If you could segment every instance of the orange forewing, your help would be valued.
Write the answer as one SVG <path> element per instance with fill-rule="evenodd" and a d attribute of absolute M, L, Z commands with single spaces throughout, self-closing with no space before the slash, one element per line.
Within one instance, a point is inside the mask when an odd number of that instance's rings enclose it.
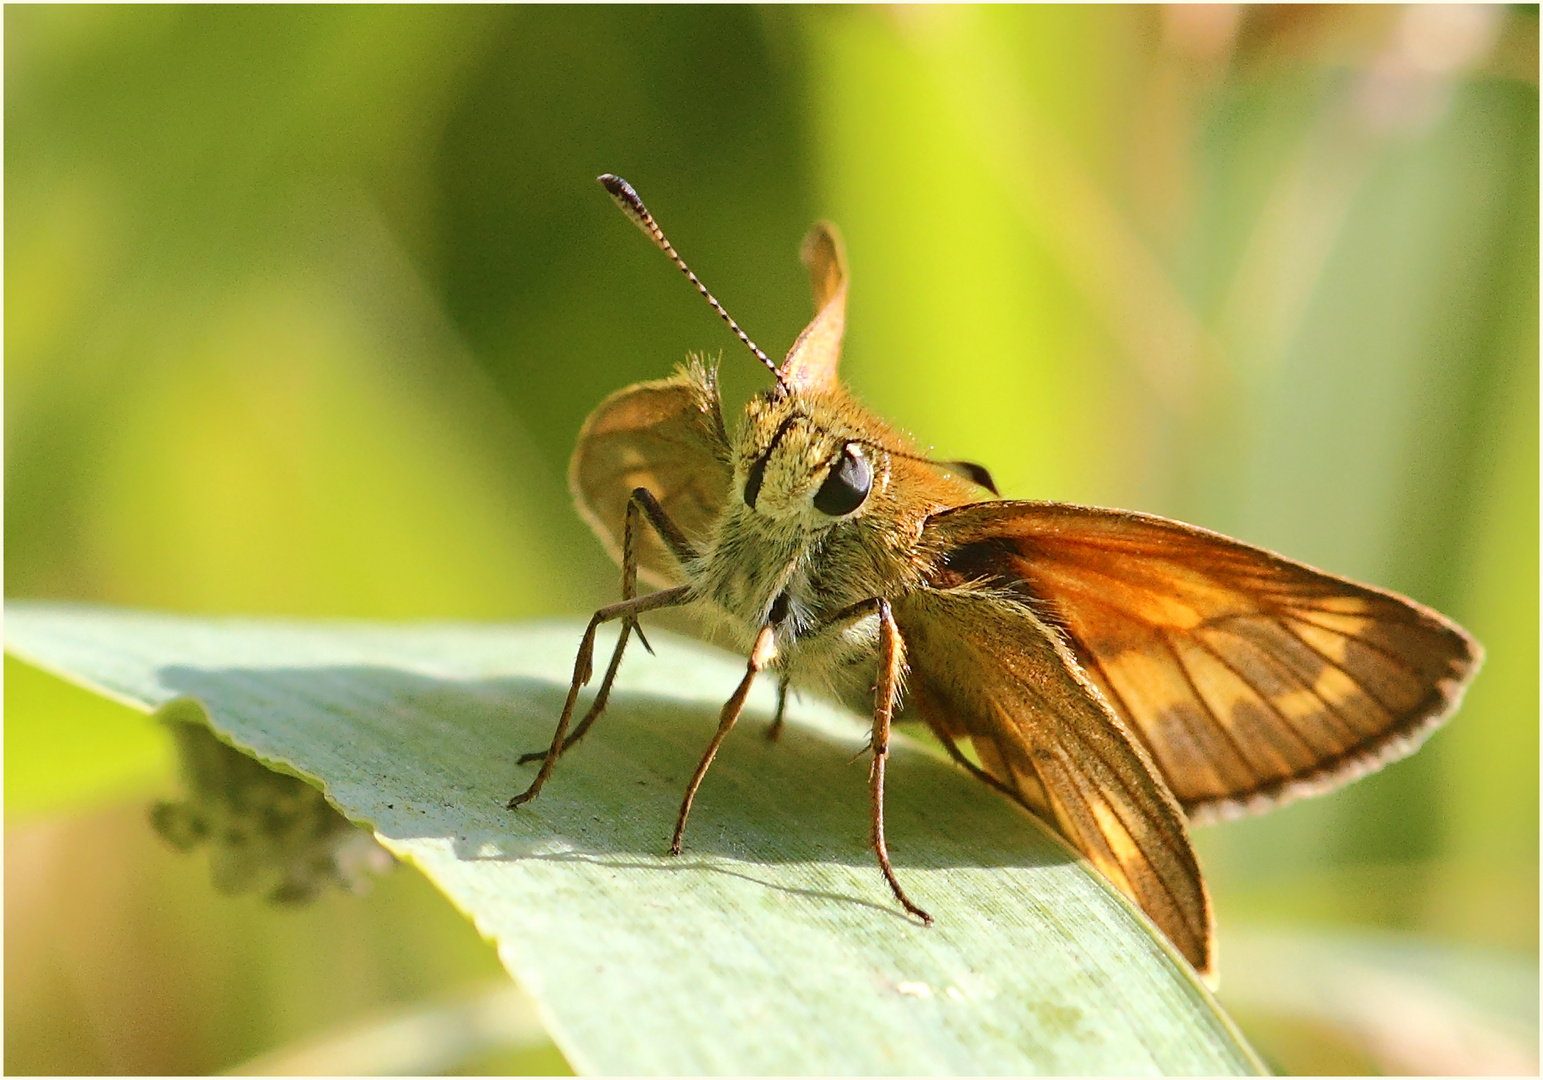
<path fill-rule="evenodd" d="M 1093 683 L 1139 736 L 1193 821 L 1222 819 L 1333 788 L 1410 752 L 1454 709 L 1483 656 L 1477 642 L 1443 616 L 1405 598 L 1343 579 L 1206 530 L 1155 516 L 1052 503 L 1003 501 L 959 507 L 929 518 L 923 541 L 935 554 L 934 583 L 1008 591 L 1062 631 Z"/>

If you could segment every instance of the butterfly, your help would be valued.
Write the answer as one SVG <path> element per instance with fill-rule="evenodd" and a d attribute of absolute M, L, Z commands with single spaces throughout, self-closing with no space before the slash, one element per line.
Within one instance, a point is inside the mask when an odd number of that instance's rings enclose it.
<path fill-rule="evenodd" d="M 1049 823 L 1145 914 L 1202 976 L 1214 974 L 1215 920 L 1188 826 L 1260 811 L 1336 787 L 1409 753 L 1454 710 L 1482 661 L 1482 647 L 1458 625 L 1412 599 L 1332 575 L 1208 530 L 1149 514 L 1059 503 L 1000 499 L 984 467 L 928 458 L 909 437 L 862 407 L 837 378 L 849 282 L 841 238 L 833 225 L 816 225 L 800 252 L 814 287 L 816 313 L 779 366 L 759 349 L 682 261 L 630 185 L 609 173 L 599 179 L 626 214 L 669 256 L 775 378 L 751 399 L 734 434 L 726 428 L 714 371 L 692 362 L 665 379 L 636 384 L 607 397 L 584 423 L 569 471 L 578 510 L 622 568 L 622 601 L 596 611 L 581 642 L 569 694 L 549 748 L 521 759 L 543 764 L 511 808 L 537 796 L 556 763 L 600 717 L 639 614 L 668 607 L 689 607 L 727 635 L 749 660 L 682 800 L 670 851 L 678 854 L 693 797 L 759 673 L 773 667 L 779 675 L 778 731 L 789 686 L 871 703 L 871 836 L 881 871 L 899 904 L 925 923 L 932 917 L 907 895 L 889 860 L 882 816 L 890 727 L 902 702 L 923 720 L 957 764 Z M 620 619 L 622 629 L 594 702 L 570 732 L 579 690 L 591 680 L 596 627 Z M 657 591 L 637 595 L 639 579 Z"/>

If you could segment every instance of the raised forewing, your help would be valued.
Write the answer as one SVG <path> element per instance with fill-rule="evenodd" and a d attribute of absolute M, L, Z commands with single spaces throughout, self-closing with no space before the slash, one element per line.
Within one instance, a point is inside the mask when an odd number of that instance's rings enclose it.
<path fill-rule="evenodd" d="M 823 222 L 816 225 L 806 237 L 800 255 L 810 276 L 817 312 L 786 355 L 780 376 L 788 386 L 807 392 L 834 391 L 839 385 L 838 370 L 844 327 L 848 280 L 843 244 L 836 226 Z"/>
<path fill-rule="evenodd" d="M 1182 811 L 1141 745 L 1085 679 L 1063 642 L 1024 604 L 966 589 L 919 590 L 909 593 L 892 607 L 906 647 L 910 701 L 941 738 L 971 740 L 987 772 L 1062 833 L 1119 889 L 1131 897 L 1200 973 L 1208 974 L 1212 965 L 1212 915 Z"/>
<path fill-rule="evenodd" d="M 682 532 L 700 548 L 707 541 L 732 486 L 728 441 L 724 431 L 716 385 L 711 372 L 693 364 L 667 379 L 636 384 L 611 395 L 587 418 L 570 464 L 569 481 L 580 513 L 616 559 L 620 560 L 628 498 L 636 487 L 648 488 Z M 640 577 L 658 588 L 686 581 L 675 558 L 651 529 L 644 527 L 636 538 Z"/>
<path fill-rule="evenodd" d="M 1064 634 L 1089 676 L 1138 734 L 1193 821 L 1223 819 L 1338 786 L 1411 751 L 1454 709 L 1483 656 L 1478 643 L 1442 615 L 1400 596 L 1340 578 L 1203 529 L 1150 515 L 1050 503 L 1003 501 L 956 508 L 929 518 L 924 537 L 935 559 L 936 584 L 971 584 L 1018 594 Z"/>

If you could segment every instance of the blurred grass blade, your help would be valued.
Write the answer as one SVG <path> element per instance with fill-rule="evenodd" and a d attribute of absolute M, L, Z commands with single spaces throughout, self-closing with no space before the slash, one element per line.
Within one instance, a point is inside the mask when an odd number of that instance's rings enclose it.
<path fill-rule="evenodd" d="M 553 1038 L 580 1073 L 1250 1073 L 1262 1067 L 1213 999 L 1136 912 L 1021 811 L 932 753 L 901 740 L 893 755 L 888 822 L 891 851 L 911 893 L 938 917 L 926 930 L 897 911 L 868 852 L 865 769 L 848 763 L 864 742 L 864 728 L 842 714 L 809 704 L 792 710 L 790 730 L 777 745 L 760 738 L 771 694 L 764 685 L 700 791 L 682 858 L 662 856 L 682 788 L 741 669 L 738 661 L 695 644 L 653 634 L 658 657 L 634 656 L 625 667 L 610 711 L 587 742 L 565 759 L 540 799 L 515 813 L 503 804 L 532 774 L 514 760 L 549 739 L 580 631 L 576 624 L 392 626 L 175 617 L 56 605 L 8 604 L 5 647 L 23 659 L 146 710 L 199 701 L 218 735 L 282 771 L 310 780 L 349 818 L 372 826 L 382 844 L 422 869 L 497 947 L 507 969 L 534 998 Z"/>
<path fill-rule="evenodd" d="M 269 1052 L 228 1071 L 228 1075 L 299 1076 L 445 1075 L 455 1073 L 475 1058 L 497 1051 L 530 1051 L 546 1045 L 546 1036 L 532 1002 L 520 988 L 503 982 L 458 1000 L 402 1008 L 295 1045 Z"/>
<path fill-rule="evenodd" d="M 175 774 L 175 753 L 165 730 L 142 713 L 88 692 L 6 657 L 4 664 L 5 742 L 4 781 L 4 809 L 7 825 L 46 815 L 73 812 L 109 799 L 149 794 Z"/>
<path fill-rule="evenodd" d="M 1226 1000 L 1264 1031 L 1283 1021 L 1318 1025 L 1336 1042 L 1354 1049 L 1364 1058 L 1355 1068 L 1385 1075 L 1538 1075 L 1538 967 L 1535 957 L 1453 945 L 1414 935 L 1363 931 L 1311 932 L 1259 928 L 1230 935 L 1227 954 L 1237 973 L 1222 993 Z M 1293 1073 L 1320 1072 L 1325 1063 L 1283 1058 L 1280 1063 Z M 1301 1038 L 1278 1049 L 1301 1055 Z"/>

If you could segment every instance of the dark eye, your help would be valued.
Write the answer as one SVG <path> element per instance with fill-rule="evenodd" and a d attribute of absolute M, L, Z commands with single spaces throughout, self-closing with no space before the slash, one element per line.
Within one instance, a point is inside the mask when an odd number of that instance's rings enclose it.
<path fill-rule="evenodd" d="M 854 512 L 865 500 L 871 489 L 873 476 L 871 465 L 862 454 L 860 448 L 848 443 L 813 500 L 814 507 L 822 513 L 836 518 Z"/>

